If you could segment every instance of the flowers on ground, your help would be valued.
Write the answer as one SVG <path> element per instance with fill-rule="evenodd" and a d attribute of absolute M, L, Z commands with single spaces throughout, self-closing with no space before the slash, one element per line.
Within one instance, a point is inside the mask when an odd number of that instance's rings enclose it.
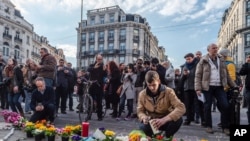
<path fill-rule="evenodd" d="M 29 132 L 35 129 L 35 124 L 32 122 L 26 122 L 25 125 L 24 130 L 27 132 Z"/>
<path fill-rule="evenodd" d="M 1 110 L 1 114 L 4 118 L 5 122 L 10 123 L 12 123 L 13 126 L 17 128 L 21 128 L 25 127 L 25 124 L 26 120 L 18 113 L 7 110 L 3 110 L 2 112 Z"/>
<path fill-rule="evenodd" d="M 81 125 L 74 125 L 76 126 L 72 126 L 72 132 L 75 134 L 81 133 Z"/>
<path fill-rule="evenodd" d="M 137 141 L 141 139 L 142 138 L 146 138 L 146 136 L 144 132 L 140 130 L 132 130 L 129 134 L 129 141 Z"/>
<path fill-rule="evenodd" d="M 47 126 L 44 132 L 45 136 L 55 136 L 56 134 L 56 128 L 52 125 L 48 126 Z"/>
<path fill-rule="evenodd" d="M 67 126 L 69 125 L 65 126 L 66 127 L 62 128 L 56 130 L 57 134 L 63 137 L 70 137 L 71 136 L 73 132 L 72 131 L 72 126 Z"/>

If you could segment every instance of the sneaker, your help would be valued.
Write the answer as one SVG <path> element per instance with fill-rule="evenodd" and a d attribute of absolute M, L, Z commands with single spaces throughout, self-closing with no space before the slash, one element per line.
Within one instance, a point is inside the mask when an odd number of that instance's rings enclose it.
<path fill-rule="evenodd" d="M 132 117 L 128 116 L 127 117 L 123 119 L 126 121 L 128 121 L 132 119 L 130 118 Z"/>
<path fill-rule="evenodd" d="M 70 108 L 69 111 L 74 111 L 74 109 Z"/>
<path fill-rule="evenodd" d="M 207 127 L 209 128 L 206 128 L 206 132 L 211 134 L 215 133 L 214 132 L 211 127 Z"/>
<path fill-rule="evenodd" d="M 223 128 L 223 133 L 229 136 L 230 134 L 230 130 L 226 128 L 224 130 Z"/>
<path fill-rule="evenodd" d="M 119 117 L 116 117 L 117 122 L 118 121 L 122 120 L 121 119 L 120 115 Z"/>
<path fill-rule="evenodd" d="M 219 123 L 216 125 L 220 128 L 223 126 L 221 125 L 223 124 Z"/>

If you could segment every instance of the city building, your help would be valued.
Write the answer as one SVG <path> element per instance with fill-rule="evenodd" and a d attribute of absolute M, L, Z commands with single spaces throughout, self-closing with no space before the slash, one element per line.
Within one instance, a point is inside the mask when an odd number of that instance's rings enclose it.
<path fill-rule="evenodd" d="M 45 37 L 37 35 L 34 31 L 34 26 L 27 21 L 26 21 L 19 10 L 15 9 L 15 5 L 9 0 L 0 0 L 0 54 L 2 54 L 4 59 L 6 60 L 9 58 L 15 58 L 18 62 L 20 64 L 24 64 L 27 58 L 32 58 L 35 62 L 39 63 L 40 59 L 40 55 L 39 51 L 41 47 L 47 48 L 51 54 L 53 54 L 56 58 L 58 60 L 61 58 L 65 59 L 62 49 L 57 49 L 49 44 L 48 40 Z"/>
<path fill-rule="evenodd" d="M 87 10 L 87 19 L 80 22 L 77 31 L 78 36 L 77 39 L 77 68 L 86 68 L 87 66 L 95 61 L 95 54 L 102 54 L 104 58 L 105 63 L 111 60 L 113 60 L 118 63 L 122 62 L 126 64 L 135 62 L 138 57 L 142 57 L 145 60 L 149 60 L 153 57 L 157 57 L 161 60 L 165 60 L 165 49 L 162 47 L 158 47 L 158 39 L 151 33 L 149 24 L 144 17 L 143 19 L 140 15 L 134 14 L 126 14 L 118 5 L 109 7 L 91 10 Z"/>
<path fill-rule="evenodd" d="M 231 55 L 233 58 L 238 70 L 244 62 L 245 64 L 245 56 L 249 54 L 250 54 L 250 0 L 233 0 L 229 8 L 225 10 L 222 20 L 221 26 L 218 35 L 218 46 L 221 48 L 227 48 L 231 51 Z"/>

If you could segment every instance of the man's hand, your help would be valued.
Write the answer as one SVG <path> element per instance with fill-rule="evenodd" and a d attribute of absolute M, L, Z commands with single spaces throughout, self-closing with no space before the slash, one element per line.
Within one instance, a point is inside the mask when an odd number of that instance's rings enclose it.
<path fill-rule="evenodd" d="M 153 121 L 153 126 L 158 129 L 166 123 L 172 120 L 171 119 L 169 116 L 167 116 L 162 118 L 156 119 L 151 119 L 153 120 L 152 123 Z"/>
<path fill-rule="evenodd" d="M 144 124 L 148 124 L 150 119 L 150 117 L 146 117 L 142 118 L 143 125 Z"/>
<path fill-rule="evenodd" d="M 199 90 L 197 90 L 196 93 L 198 96 L 201 96 L 201 91 Z"/>
<path fill-rule="evenodd" d="M 36 108 L 36 111 L 43 111 L 44 110 L 44 106 L 43 105 L 40 105 L 36 106 L 35 110 Z"/>
<path fill-rule="evenodd" d="M 18 93 L 19 89 L 18 86 L 14 86 L 13 88 L 13 92 L 16 93 Z"/>

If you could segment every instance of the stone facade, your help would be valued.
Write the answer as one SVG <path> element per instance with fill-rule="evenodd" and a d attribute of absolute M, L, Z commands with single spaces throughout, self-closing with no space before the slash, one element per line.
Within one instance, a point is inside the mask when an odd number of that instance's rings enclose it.
<path fill-rule="evenodd" d="M 87 19 L 80 22 L 77 31 L 78 36 L 77 45 L 77 68 L 84 68 L 95 61 L 95 55 L 99 53 L 103 55 L 105 64 L 112 59 L 118 63 L 125 63 L 125 64 L 133 62 L 139 57 L 141 57 L 145 60 L 149 60 L 153 57 L 157 57 L 161 60 L 165 60 L 165 49 L 162 47 L 158 47 L 158 39 L 151 33 L 149 24 L 144 17 L 143 19 L 140 15 L 134 14 L 127 14 L 118 6 L 114 6 L 110 7 L 102 8 L 87 11 Z"/>
<path fill-rule="evenodd" d="M 24 64 L 27 58 L 31 58 L 32 59 L 37 63 L 39 63 L 40 59 L 40 54 L 39 52 L 40 48 L 44 47 L 48 49 L 50 53 L 54 55 L 58 61 L 61 58 L 65 59 L 62 49 L 57 49 L 49 44 L 49 43 L 46 37 L 40 36 L 35 33 L 33 25 L 26 21 L 19 10 L 15 9 L 15 5 L 9 0 L 0 0 L 0 54 L 2 54 L 4 59 L 6 60 L 9 58 L 16 58 L 19 64 Z"/>
<path fill-rule="evenodd" d="M 233 0 L 229 8 L 225 10 L 222 20 L 221 26 L 218 35 L 218 43 L 219 47 L 226 48 L 228 48 L 231 52 L 231 56 L 233 57 L 234 61 L 237 65 L 238 70 L 245 61 L 245 56 L 250 53 L 250 1 L 248 0 Z"/>

